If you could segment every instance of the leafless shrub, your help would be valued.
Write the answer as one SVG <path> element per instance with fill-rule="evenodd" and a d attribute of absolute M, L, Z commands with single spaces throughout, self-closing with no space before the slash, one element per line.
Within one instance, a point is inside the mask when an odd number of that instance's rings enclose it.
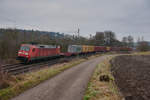
<path fill-rule="evenodd" d="M 107 75 L 101 75 L 99 78 L 100 81 L 109 82 L 110 81 L 110 77 Z"/>
<path fill-rule="evenodd" d="M 2 70 L 1 61 L 0 64 L 0 81 L 2 78 Z"/>
<path fill-rule="evenodd" d="M 149 46 L 148 42 L 144 41 L 140 42 L 138 44 L 137 50 L 142 51 L 149 51 L 150 50 L 150 46 Z"/>
<path fill-rule="evenodd" d="M 7 81 L 9 77 L 8 74 L 3 72 L 2 67 L 0 62 L 0 89 L 6 88 L 9 87 L 9 81 Z"/>

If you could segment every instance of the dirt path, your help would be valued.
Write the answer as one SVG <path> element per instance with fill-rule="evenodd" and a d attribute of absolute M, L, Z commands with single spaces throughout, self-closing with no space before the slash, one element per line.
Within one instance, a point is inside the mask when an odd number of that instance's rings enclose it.
<path fill-rule="evenodd" d="M 48 80 L 33 88 L 23 93 L 15 98 L 11 99 L 14 100 L 82 100 L 86 88 L 89 80 L 94 70 L 97 65 L 98 64 L 106 58 L 108 56 L 101 56 L 103 57 L 99 57 L 80 64 L 72 68 L 65 71 L 51 79 Z"/>

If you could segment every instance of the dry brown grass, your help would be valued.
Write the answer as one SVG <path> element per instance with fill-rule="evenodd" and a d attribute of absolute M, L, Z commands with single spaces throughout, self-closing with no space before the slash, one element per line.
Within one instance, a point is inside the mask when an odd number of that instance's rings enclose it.
<path fill-rule="evenodd" d="M 150 55 L 150 51 L 146 51 L 148 52 L 136 52 L 132 54 L 134 55 Z"/>
<path fill-rule="evenodd" d="M 2 70 L 2 66 L 0 64 L 0 89 L 1 89 L 5 88 L 9 86 L 6 80 L 5 80 L 7 76 L 7 75 L 4 74 Z"/>
<path fill-rule="evenodd" d="M 77 59 L 74 61 L 68 62 L 64 64 L 60 64 L 56 66 L 55 65 L 52 67 L 43 68 L 37 71 L 21 75 L 13 77 L 12 75 L 10 79 L 3 78 L 6 80 L 9 80 L 9 87 L 4 89 L 0 90 L 0 100 L 8 100 L 13 97 L 23 92 L 28 89 L 33 87 L 50 78 L 58 74 L 67 69 L 72 67 L 85 61 L 88 59 L 92 59 L 96 57 L 97 57 L 97 55 L 93 56 L 89 57 L 86 59 Z M 101 55 L 98 55 L 98 57 L 99 56 Z"/>
<path fill-rule="evenodd" d="M 109 60 L 113 58 L 112 57 L 110 58 L 109 58 L 104 61 L 100 64 L 98 65 L 89 83 L 88 88 L 84 97 L 84 100 L 120 100 L 123 98 L 120 95 L 116 85 L 115 86 L 114 79 L 111 73 Z M 110 81 L 109 82 L 99 81 L 99 77 L 102 75 L 108 75 L 110 79 Z"/>
<path fill-rule="evenodd" d="M 2 70 L 2 66 L 0 66 L 0 89 L 4 89 L 9 87 L 11 85 L 16 83 L 17 82 L 16 77 L 12 76 L 7 73 L 4 73 Z"/>

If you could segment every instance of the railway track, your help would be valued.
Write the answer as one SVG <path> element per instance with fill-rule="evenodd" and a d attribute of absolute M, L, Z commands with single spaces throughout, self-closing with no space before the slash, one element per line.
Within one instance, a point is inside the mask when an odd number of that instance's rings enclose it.
<path fill-rule="evenodd" d="M 49 66 L 59 63 L 61 63 L 69 61 L 75 58 L 76 57 L 73 57 L 69 58 L 62 58 L 52 59 L 47 61 L 36 63 L 26 65 L 24 64 L 19 63 L 17 64 L 2 65 L 2 71 L 6 73 L 8 73 L 12 75 L 16 75 L 28 72 L 41 68 L 45 66 Z"/>
<path fill-rule="evenodd" d="M 22 63 L 19 63 L 15 64 L 9 64 L 3 65 L 0 67 L 7 68 L 15 66 L 20 66 L 21 64 Z"/>
<path fill-rule="evenodd" d="M 85 55 L 77 56 L 68 57 L 60 58 L 56 58 L 49 60 L 36 63 L 34 63 L 26 65 L 22 63 L 12 64 L 2 65 L 1 68 L 2 66 L 2 71 L 9 74 L 14 75 L 22 74 L 28 72 L 39 69 L 39 68 L 43 68 L 43 67 L 47 66 L 51 67 L 49 66 L 59 63 L 67 62 L 72 60 L 78 57 L 83 58 L 85 58 L 92 55 L 90 54 L 86 55 L 85 57 Z"/>

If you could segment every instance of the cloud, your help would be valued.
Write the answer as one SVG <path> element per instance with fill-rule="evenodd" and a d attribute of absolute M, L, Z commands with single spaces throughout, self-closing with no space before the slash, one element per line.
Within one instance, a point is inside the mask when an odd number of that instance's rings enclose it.
<path fill-rule="evenodd" d="M 31 29 L 31 28 L 35 29 L 51 31 L 57 31 L 64 32 L 68 33 L 76 31 L 79 26 L 81 29 L 81 34 L 85 36 L 88 36 L 89 34 L 93 34 L 97 31 L 111 30 L 115 32 L 121 40 L 121 36 L 132 35 L 137 38 L 139 36 L 144 36 L 146 40 L 150 40 L 149 32 L 150 20 L 149 21 L 150 15 L 149 11 L 150 9 L 150 1 L 148 0 L 0 0 L 0 13 L 1 11 L 0 20 L 0 25 L 3 27 L 9 27 L 26 28 Z"/>

